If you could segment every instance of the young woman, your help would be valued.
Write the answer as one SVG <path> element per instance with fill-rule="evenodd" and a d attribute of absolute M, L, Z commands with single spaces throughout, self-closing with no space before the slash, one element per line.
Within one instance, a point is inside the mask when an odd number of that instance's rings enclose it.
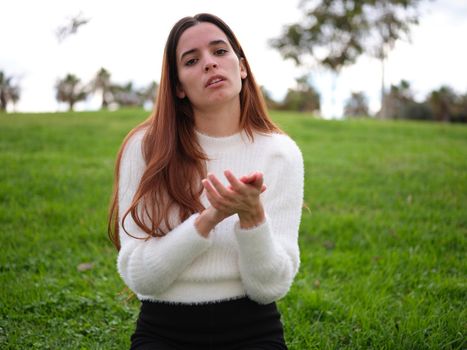
<path fill-rule="evenodd" d="M 118 250 L 118 270 L 123 280 L 142 302 L 136 329 L 131 338 L 131 349 L 286 349 L 280 317 L 275 302 L 287 293 L 299 268 L 298 232 L 303 198 L 303 162 L 300 150 L 268 117 L 265 104 L 241 47 L 230 28 L 218 17 L 207 13 L 181 19 L 172 28 L 166 44 L 159 90 L 154 110 L 149 119 L 131 131 L 124 141 L 117 158 L 114 196 L 110 212 L 109 233 Z"/>

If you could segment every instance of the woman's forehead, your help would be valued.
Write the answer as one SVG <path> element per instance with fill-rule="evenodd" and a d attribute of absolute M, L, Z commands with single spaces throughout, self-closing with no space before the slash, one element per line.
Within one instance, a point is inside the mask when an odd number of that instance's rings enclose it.
<path fill-rule="evenodd" d="M 211 23 L 206 22 L 202 22 L 198 24 L 189 28 L 182 33 L 178 42 L 176 50 L 177 56 L 179 59 L 183 53 L 192 50 L 200 49 L 208 46 L 214 42 L 220 42 L 222 41 L 229 45 L 229 42 L 226 35 L 220 28 L 215 25 Z"/>

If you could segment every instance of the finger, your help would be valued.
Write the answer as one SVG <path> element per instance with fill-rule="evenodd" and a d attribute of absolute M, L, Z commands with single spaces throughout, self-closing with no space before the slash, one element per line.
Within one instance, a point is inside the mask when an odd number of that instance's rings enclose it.
<path fill-rule="evenodd" d="M 223 208 L 222 201 L 220 196 L 214 187 L 210 182 L 209 180 L 205 179 L 201 181 L 203 185 L 206 190 L 206 196 L 208 200 L 211 205 L 212 206 L 218 210 L 222 210 Z"/>
<path fill-rule="evenodd" d="M 264 180 L 263 175 L 261 172 L 255 172 L 247 176 L 247 178 L 249 178 L 245 180 L 247 181 L 243 181 L 245 184 L 250 185 L 260 190 L 262 186 Z"/>
<path fill-rule="evenodd" d="M 253 177 L 244 176 L 240 178 L 239 181 L 245 184 L 250 184 L 255 181 L 255 178 Z"/>
<path fill-rule="evenodd" d="M 267 186 L 263 184 L 261 189 L 261 193 L 265 192 L 267 188 Z"/>
<path fill-rule="evenodd" d="M 230 191 L 224 186 L 216 176 L 212 174 L 208 174 L 208 178 L 212 185 L 216 190 L 220 196 L 227 197 L 230 195 Z"/>
<path fill-rule="evenodd" d="M 235 177 L 231 171 L 229 170 L 224 171 L 224 173 L 225 176 L 229 182 L 233 190 L 240 193 L 244 191 L 244 183 Z"/>
<path fill-rule="evenodd" d="M 242 182 L 249 184 L 254 184 L 262 180 L 263 178 L 263 173 L 258 171 L 256 171 L 247 176 L 242 177 Z"/>
<path fill-rule="evenodd" d="M 208 200 L 208 201 L 213 208 L 220 211 L 220 206 L 218 202 L 216 200 L 211 194 L 207 193 L 206 192 L 206 196 Z"/>
<path fill-rule="evenodd" d="M 201 181 L 206 191 L 206 195 L 212 199 L 216 200 L 217 202 L 220 198 L 220 196 L 219 194 L 210 181 L 206 179 L 205 179 Z"/>
<path fill-rule="evenodd" d="M 246 183 L 250 183 L 255 181 L 257 172 L 253 172 L 248 175 L 242 176 L 240 179 L 241 182 Z"/>
<path fill-rule="evenodd" d="M 261 188 L 263 184 L 264 180 L 263 174 L 260 172 L 256 172 L 255 176 L 255 180 L 250 184 L 258 188 Z"/>

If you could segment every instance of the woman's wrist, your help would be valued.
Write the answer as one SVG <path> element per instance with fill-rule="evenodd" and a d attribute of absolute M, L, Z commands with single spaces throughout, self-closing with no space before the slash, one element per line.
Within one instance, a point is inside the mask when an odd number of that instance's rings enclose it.
<path fill-rule="evenodd" d="M 265 214 L 262 205 L 259 205 L 255 210 L 251 212 L 239 213 L 240 224 L 240 228 L 245 229 L 250 229 L 260 225 L 265 221 Z"/>
<path fill-rule="evenodd" d="M 224 219 L 217 210 L 212 207 L 210 207 L 201 212 L 195 221 L 195 227 L 200 235 L 207 238 L 211 230 L 220 222 Z"/>

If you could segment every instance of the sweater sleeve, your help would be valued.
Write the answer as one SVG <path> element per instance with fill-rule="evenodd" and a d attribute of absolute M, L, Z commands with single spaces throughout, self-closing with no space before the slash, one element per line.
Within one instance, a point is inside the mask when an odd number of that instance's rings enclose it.
<path fill-rule="evenodd" d="M 130 206 L 145 168 L 145 164 L 141 149 L 142 132 L 133 135 L 127 143 L 123 152 L 120 165 L 119 186 L 119 218 L 120 222 L 119 233 L 121 248 L 118 255 L 117 266 L 120 275 L 129 288 L 139 295 L 156 295 L 165 291 L 176 279 L 195 259 L 209 248 L 212 240 L 203 237 L 198 233 L 194 225 L 195 220 L 198 214 L 194 214 L 175 228 L 165 236 L 160 238 L 150 237 L 136 224 L 130 214 L 125 218 L 125 228 L 130 235 L 123 230 L 121 220 L 124 214 Z"/>
<path fill-rule="evenodd" d="M 259 226 L 249 229 L 241 229 L 238 221 L 235 227 L 235 231 L 239 248 L 239 264 L 242 281 L 248 296 L 259 303 L 266 304 L 279 299 L 287 293 L 299 268 L 299 261 L 298 232 L 300 223 L 303 200 L 304 174 L 303 158 L 299 149 L 292 140 L 286 154 L 274 159 L 275 171 L 270 177 L 270 183 L 267 183 L 269 193 L 268 200 L 263 203 L 266 211 L 266 221 Z"/>

